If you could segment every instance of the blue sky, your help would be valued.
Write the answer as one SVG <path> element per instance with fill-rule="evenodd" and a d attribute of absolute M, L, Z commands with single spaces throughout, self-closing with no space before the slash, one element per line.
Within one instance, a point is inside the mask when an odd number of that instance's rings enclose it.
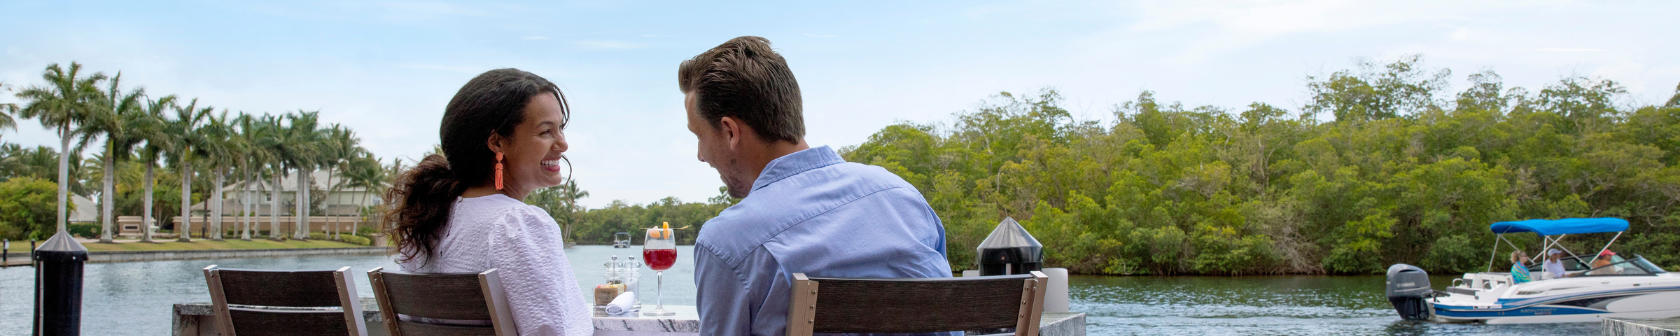
<path fill-rule="evenodd" d="M 323 121 L 348 125 L 378 156 L 415 158 L 435 144 L 443 105 L 467 79 L 490 68 L 517 67 L 547 77 L 563 86 L 575 112 L 568 136 L 579 185 L 593 194 L 584 204 L 597 207 L 616 199 L 643 204 L 669 195 L 696 202 L 717 194 L 717 173 L 695 159 L 695 139 L 687 130 L 674 75 L 677 63 L 740 34 L 764 36 L 788 59 L 803 88 L 809 143 L 838 147 L 860 143 L 879 128 L 901 121 L 941 122 L 1000 91 L 1033 92 L 1046 86 L 1060 89 L 1076 117 L 1110 119 L 1113 107 L 1151 89 L 1162 100 L 1236 108 L 1259 101 L 1296 110 L 1306 101 L 1305 78 L 1352 67 L 1355 59 L 1390 60 L 1403 54 L 1423 54 L 1427 65 L 1452 69 L 1457 91 L 1471 73 L 1491 68 L 1509 85 L 1537 89 L 1564 76 L 1578 75 L 1615 80 L 1629 88 L 1628 106 L 1666 101 L 1680 79 L 1680 46 L 1672 42 L 1680 27 L 1680 1 L 1487 1 L 1039 1 L 1019 2 L 969 1 L 743 2 L 728 3 L 583 1 L 470 2 L 293 1 L 274 3 L 171 1 L 148 2 L 0 1 L 0 81 L 13 87 L 35 84 L 46 64 L 78 61 L 92 70 L 123 73 L 124 83 L 143 85 L 151 94 L 178 94 L 220 108 L 255 114 L 320 109 Z M 32 120 L 22 120 L 18 130 L 0 133 L 10 143 L 57 145 L 55 137 Z M 0 94 L 0 102 L 18 102 L 9 94 Z"/>

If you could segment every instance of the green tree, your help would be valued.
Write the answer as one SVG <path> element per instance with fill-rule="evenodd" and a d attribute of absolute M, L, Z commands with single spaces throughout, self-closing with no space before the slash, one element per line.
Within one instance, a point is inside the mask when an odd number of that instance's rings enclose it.
<path fill-rule="evenodd" d="M 99 92 L 97 85 L 107 78 L 98 72 L 87 76 L 81 75 L 82 65 L 72 62 L 67 70 L 56 63 L 48 66 L 42 76 L 47 85 L 43 86 L 32 86 L 21 91 L 16 96 L 30 101 L 17 112 L 20 117 L 27 119 L 38 119 L 44 128 L 56 129 L 61 141 L 58 179 L 58 229 L 61 233 L 66 230 L 66 223 L 70 182 L 70 140 L 80 134 L 82 125 L 88 122 L 97 107 Z"/>
<path fill-rule="evenodd" d="M 214 109 L 208 106 L 198 108 L 198 102 L 196 98 L 183 105 L 174 106 L 176 116 L 166 125 L 166 133 L 171 144 L 167 155 L 172 156 L 180 171 L 181 181 L 181 215 L 182 221 L 175 226 L 175 230 L 179 237 L 178 241 L 187 242 L 191 241 L 191 205 L 192 201 L 191 184 L 194 177 L 193 161 L 206 157 L 208 144 L 201 132 L 202 123 Z"/>
<path fill-rule="evenodd" d="M 210 195 L 205 201 L 210 219 L 207 224 L 209 229 L 209 239 L 220 241 L 224 239 L 223 215 L 224 199 L 223 191 L 228 170 L 234 168 L 239 160 L 238 155 L 245 152 L 237 138 L 234 127 L 230 122 L 228 113 L 225 109 L 220 115 L 208 115 L 204 123 L 197 132 L 201 142 L 195 147 L 201 154 L 201 159 L 213 177 L 212 184 L 209 189 Z"/>
<path fill-rule="evenodd" d="M 30 177 L 19 177 L 0 182 L 0 238 L 14 240 L 46 238 L 52 234 L 55 213 L 53 195 L 56 186 L 49 181 Z"/>
<path fill-rule="evenodd" d="M 17 104 L 5 103 L 0 105 L 0 131 L 9 130 L 16 130 L 16 121 L 12 115 L 18 108 Z M 0 90 L 4 90 L 8 92 L 13 92 L 12 87 L 0 80 Z"/>
<path fill-rule="evenodd" d="M 102 91 L 95 103 L 96 109 L 90 110 L 90 119 L 84 127 L 83 142 L 94 136 L 103 136 L 105 140 L 104 151 L 101 157 L 101 227 L 100 242 L 112 243 L 116 171 L 117 164 L 124 160 L 129 159 L 135 146 L 144 140 L 143 136 L 149 133 L 147 128 L 156 127 L 150 118 L 145 118 L 142 104 L 146 103 L 143 89 L 137 88 L 124 92 L 120 85 L 122 76 L 120 72 L 109 80 L 107 89 Z"/>
<path fill-rule="evenodd" d="M 388 187 L 388 181 L 385 175 L 380 160 L 364 150 L 355 157 L 346 161 L 344 172 L 347 187 L 362 189 L 361 198 L 356 203 L 358 207 L 358 218 L 352 222 L 351 234 L 360 234 L 359 224 L 368 220 L 372 217 L 360 209 L 360 204 L 366 204 L 369 196 L 379 190 L 383 190 Z"/>
<path fill-rule="evenodd" d="M 579 199 L 588 197 L 589 193 L 578 188 L 575 180 L 569 180 L 557 187 L 539 189 L 528 194 L 524 201 L 528 204 L 539 207 L 549 214 L 561 227 L 564 236 L 570 241 L 576 241 L 575 237 L 570 235 L 575 232 L 577 220 L 577 212 L 581 210 L 575 202 Z"/>
<path fill-rule="evenodd" d="M 152 127 L 137 128 L 132 130 L 135 137 L 144 141 L 144 145 L 140 147 L 137 159 L 145 164 L 145 171 L 143 179 L 143 212 L 141 230 L 141 242 L 153 242 L 153 231 L 150 227 L 157 224 L 154 218 L 156 171 L 157 163 L 173 146 L 168 131 L 168 122 L 165 115 L 168 110 L 175 108 L 177 97 L 173 95 L 167 95 L 162 97 L 148 100 L 144 108 L 137 117 Z"/>

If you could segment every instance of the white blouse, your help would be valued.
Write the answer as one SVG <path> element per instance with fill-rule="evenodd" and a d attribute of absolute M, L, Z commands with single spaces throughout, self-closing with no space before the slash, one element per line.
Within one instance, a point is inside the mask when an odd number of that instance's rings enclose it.
<path fill-rule="evenodd" d="M 585 300 L 563 249 L 564 244 L 559 226 L 544 210 L 500 194 L 456 200 L 444 232 L 436 243 L 430 264 L 423 256 L 399 265 L 404 271 L 418 273 L 474 273 L 497 268 L 519 335 L 556 335 L 579 336 L 592 335 L 594 330 L 589 307 Z"/>

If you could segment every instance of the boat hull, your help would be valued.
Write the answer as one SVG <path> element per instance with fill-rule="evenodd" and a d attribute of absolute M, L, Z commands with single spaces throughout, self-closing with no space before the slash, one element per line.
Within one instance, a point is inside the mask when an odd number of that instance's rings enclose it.
<path fill-rule="evenodd" d="M 1432 320 L 1437 322 L 1458 323 L 1514 324 L 1533 323 L 1599 322 L 1602 318 L 1661 318 L 1680 317 L 1680 287 L 1666 287 L 1602 292 L 1508 301 L 1494 307 L 1484 306 L 1478 307 L 1473 303 L 1465 305 L 1455 305 L 1453 299 L 1442 299 L 1432 300 Z"/>

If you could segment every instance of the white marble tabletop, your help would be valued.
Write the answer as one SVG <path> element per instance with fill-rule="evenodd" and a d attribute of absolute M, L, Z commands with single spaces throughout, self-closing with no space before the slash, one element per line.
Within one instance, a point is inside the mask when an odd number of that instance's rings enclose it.
<path fill-rule="evenodd" d="M 619 336 L 636 335 L 646 333 L 656 333 L 665 335 L 678 334 L 699 334 L 699 319 L 696 306 L 688 306 L 666 305 L 665 309 L 676 314 L 669 316 L 646 316 L 638 312 L 621 315 L 607 315 L 599 313 L 592 317 L 597 336 Z M 644 303 L 642 312 L 652 312 L 657 306 Z"/>

